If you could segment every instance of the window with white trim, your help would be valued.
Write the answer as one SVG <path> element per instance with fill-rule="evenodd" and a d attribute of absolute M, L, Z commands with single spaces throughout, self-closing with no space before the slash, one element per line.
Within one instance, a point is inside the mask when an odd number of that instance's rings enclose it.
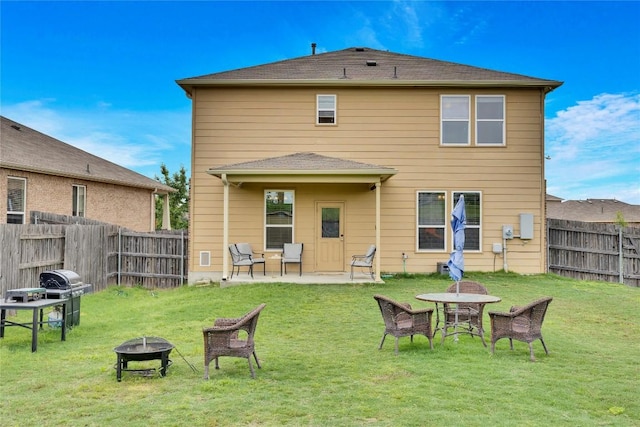
<path fill-rule="evenodd" d="M 80 185 L 72 185 L 72 216 L 84 217 L 86 212 L 86 186 Z"/>
<path fill-rule="evenodd" d="M 464 251 L 481 251 L 481 192 L 453 192 L 452 206 L 455 206 L 461 194 L 464 194 L 466 222 L 465 233 L 465 240 Z"/>
<path fill-rule="evenodd" d="M 417 251 L 445 251 L 445 232 L 447 223 L 445 214 L 446 210 L 446 193 L 441 191 L 427 192 L 429 191 L 419 191 L 417 194 Z"/>
<path fill-rule="evenodd" d="M 8 177 L 7 186 L 7 224 L 25 224 L 26 204 L 26 186 L 27 180 L 24 178 Z"/>
<path fill-rule="evenodd" d="M 476 145 L 505 145 L 505 97 L 502 95 L 478 95 L 476 98 Z"/>
<path fill-rule="evenodd" d="M 316 123 L 323 125 L 332 124 L 336 124 L 337 102 L 336 95 L 317 95 L 317 119 Z"/>
<path fill-rule="evenodd" d="M 267 190 L 265 193 L 265 246 L 266 250 L 282 250 L 285 243 L 293 243 L 294 229 L 294 192 L 289 190 Z"/>
<path fill-rule="evenodd" d="M 441 145 L 470 145 L 470 95 L 441 95 Z"/>

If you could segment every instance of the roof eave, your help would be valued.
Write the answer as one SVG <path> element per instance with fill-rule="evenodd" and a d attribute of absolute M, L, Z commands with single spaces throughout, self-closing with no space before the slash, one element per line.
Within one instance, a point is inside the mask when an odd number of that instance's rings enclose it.
<path fill-rule="evenodd" d="M 397 170 L 388 168 L 383 168 L 379 169 L 355 169 L 301 170 L 264 170 L 256 169 L 252 170 L 242 169 L 210 169 L 206 172 L 221 179 L 224 177 L 231 183 L 238 184 L 251 182 L 255 183 L 260 182 L 281 182 L 318 183 L 373 183 L 379 181 L 384 182 L 397 173 Z"/>
<path fill-rule="evenodd" d="M 3 168 L 16 170 L 25 172 L 36 173 L 45 175 L 63 177 L 88 181 L 104 183 L 142 189 L 149 190 L 157 194 L 167 194 L 178 191 L 159 182 L 158 181 L 158 186 L 144 185 L 135 185 L 130 182 L 105 178 L 77 174 L 55 170 L 49 170 L 31 167 L 5 162 L 0 162 L 0 167 Z"/>
<path fill-rule="evenodd" d="M 383 87 L 507 87 L 539 87 L 544 88 L 545 92 L 549 92 L 562 85 L 564 82 L 549 80 L 534 80 L 530 81 L 516 80 L 404 80 L 397 79 L 391 80 L 358 80 L 346 78 L 329 80 L 325 79 L 208 79 L 185 79 L 175 81 L 189 96 L 195 87 L 228 86 L 251 86 L 274 87 L 297 87 L 312 86 L 316 87 L 331 86 L 360 86 Z"/>

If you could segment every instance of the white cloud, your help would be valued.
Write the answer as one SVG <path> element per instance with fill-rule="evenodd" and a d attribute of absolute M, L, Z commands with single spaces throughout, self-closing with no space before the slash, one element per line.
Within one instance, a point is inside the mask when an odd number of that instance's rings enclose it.
<path fill-rule="evenodd" d="M 182 163 L 188 170 L 190 164 L 190 111 L 137 111 L 115 110 L 107 102 L 99 102 L 94 107 L 81 110 L 68 110 L 58 106 L 53 99 L 29 101 L 10 105 L 2 105 L 2 115 L 24 125 L 95 155 L 148 176 L 160 173 L 160 163 L 166 163 L 170 171 L 177 171 Z"/>
<path fill-rule="evenodd" d="M 402 0 L 395 0 L 393 4 L 393 13 L 401 23 L 401 25 L 395 25 L 396 29 L 403 31 L 404 36 L 403 38 L 406 42 L 415 47 L 423 47 L 423 42 L 422 33 L 423 31 L 418 11 L 416 9 L 416 4 L 413 2 Z"/>
<path fill-rule="evenodd" d="M 631 204 L 640 204 L 640 94 L 635 93 L 609 94 L 596 95 L 592 100 L 580 101 L 573 106 L 558 112 L 556 116 L 546 121 L 546 139 L 547 153 L 551 158 L 547 163 L 548 192 L 569 199 L 602 198 L 614 198 Z"/>

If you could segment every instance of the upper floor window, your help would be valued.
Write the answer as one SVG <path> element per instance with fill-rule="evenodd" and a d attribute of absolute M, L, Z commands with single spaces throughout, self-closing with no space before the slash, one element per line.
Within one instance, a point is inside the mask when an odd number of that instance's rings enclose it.
<path fill-rule="evenodd" d="M 476 145 L 504 145 L 505 141 L 505 119 L 505 97 L 501 95 L 496 95 L 484 96 L 476 96 Z"/>
<path fill-rule="evenodd" d="M 317 95 L 317 124 L 335 124 L 336 122 L 337 104 L 336 99 L 336 95 Z"/>
<path fill-rule="evenodd" d="M 266 250 L 282 250 L 285 243 L 293 243 L 294 209 L 294 191 L 272 190 L 267 190 L 265 193 L 265 246 Z"/>
<path fill-rule="evenodd" d="M 417 247 L 418 251 L 445 251 L 445 241 L 446 219 L 445 215 L 446 207 L 446 196 L 444 192 L 418 192 L 417 197 Z"/>
<path fill-rule="evenodd" d="M 478 95 L 474 97 L 475 107 L 474 124 L 472 132 L 470 108 L 471 104 L 471 95 L 441 95 L 441 145 L 460 146 L 470 145 L 473 139 L 476 146 L 505 145 L 505 95 Z"/>
<path fill-rule="evenodd" d="M 24 178 L 9 177 L 7 184 L 7 224 L 25 224 L 26 196 L 26 179 Z"/>
<path fill-rule="evenodd" d="M 73 185 L 72 198 L 72 216 L 84 217 L 86 210 L 86 186 L 78 185 Z"/>
<path fill-rule="evenodd" d="M 464 194 L 466 222 L 465 233 L 465 240 L 464 251 L 480 251 L 481 247 L 481 192 L 453 192 L 453 207 L 456 204 L 461 194 Z"/>
<path fill-rule="evenodd" d="M 444 145 L 470 145 L 470 97 L 467 95 L 443 95 L 441 98 L 441 143 Z"/>

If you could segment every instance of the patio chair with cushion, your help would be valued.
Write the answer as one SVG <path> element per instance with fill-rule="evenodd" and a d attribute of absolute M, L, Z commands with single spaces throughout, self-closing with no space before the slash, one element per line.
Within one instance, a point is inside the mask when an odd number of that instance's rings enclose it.
<path fill-rule="evenodd" d="M 541 328 L 548 306 L 552 300 L 552 297 L 544 297 L 522 307 L 516 306 L 512 306 L 509 313 L 497 312 L 488 312 L 491 323 L 491 352 L 493 355 L 495 348 L 495 343 L 502 338 L 509 338 L 511 351 L 513 348 L 513 339 L 528 343 L 530 352 L 530 360 L 535 361 L 532 342 L 539 339 L 544 349 L 546 354 L 549 354 L 541 333 Z"/>
<path fill-rule="evenodd" d="M 410 336 L 413 343 L 413 336 L 418 334 L 426 336 L 432 350 L 433 346 L 432 340 L 433 334 L 431 324 L 433 309 L 412 309 L 410 303 L 400 303 L 382 295 L 373 295 L 378 303 L 385 325 L 385 329 L 379 349 L 383 346 L 386 337 L 389 333 L 395 337 L 395 353 L 398 354 L 398 345 L 399 337 Z"/>
<path fill-rule="evenodd" d="M 266 275 L 266 265 L 264 255 L 265 254 L 261 252 L 257 252 L 253 251 L 252 246 L 248 243 L 237 243 L 236 246 L 240 254 L 245 255 L 249 255 L 254 264 L 263 264 L 263 275 Z"/>
<path fill-rule="evenodd" d="M 453 328 L 457 325 L 455 324 L 456 307 L 458 312 L 458 319 L 457 326 L 464 325 L 466 330 L 463 333 L 468 333 L 472 336 L 479 336 L 484 346 L 487 347 L 484 337 L 484 332 L 482 320 L 485 303 L 466 303 L 454 304 L 450 304 L 444 303 L 445 328 L 443 335 L 443 342 L 446 335 L 446 329 Z M 460 281 L 458 284 L 454 283 L 447 288 L 447 293 L 456 293 L 458 288 L 460 293 L 488 295 L 487 288 L 478 282 L 470 281 Z"/>
<path fill-rule="evenodd" d="M 302 271 L 302 261 L 303 243 L 285 243 L 283 247 L 283 252 L 281 260 L 281 276 L 283 273 L 283 268 L 286 275 L 286 264 L 292 263 L 295 264 L 299 264 L 299 273 L 301 277 Z"/>
<path fill-rule="evenodd" d="M 215 320 L 213 327 L 203 328 L 204 344 L 204 363 L 205 367 L 204 378 L 209 380 L 209 365 L 212 360 L 215 360 L 215 369 L 219 369 L 218 357 L 224 356 L 247 358 L 252 378 L 255 378 L 255 374 L 251 360 L 252 355 L 258 367 L 261 368 L 259 361 L 255 352 L 254 337 L 259 315 L 265 304 L 263 303 L 248 313 L 239 318 L 219 318 Z"/>
<path fill-rule="evenodd" d="M 231 278 L 233 278 L 234 271 L 237 269 L 237 274 L 239 275 L 241 267 L 248 267 L 248 272 L 253 279 L 253 261 L 251 255 L 245 254 L 240 253 L 236 245 L 230 243 L 229 248 L 232 260 L 232 269 Z"/>
<path fill-rule="evenodd" d="M 373 262 L 375 256 L 376 250 L 376 246 L 372 244 L 364 255 L 353 255 L 351 263 L 351 272 L 350 276 L 352 280 L 353 278 L 354 267 L 368 268 L 372 279 L 374 279 Z"/>

